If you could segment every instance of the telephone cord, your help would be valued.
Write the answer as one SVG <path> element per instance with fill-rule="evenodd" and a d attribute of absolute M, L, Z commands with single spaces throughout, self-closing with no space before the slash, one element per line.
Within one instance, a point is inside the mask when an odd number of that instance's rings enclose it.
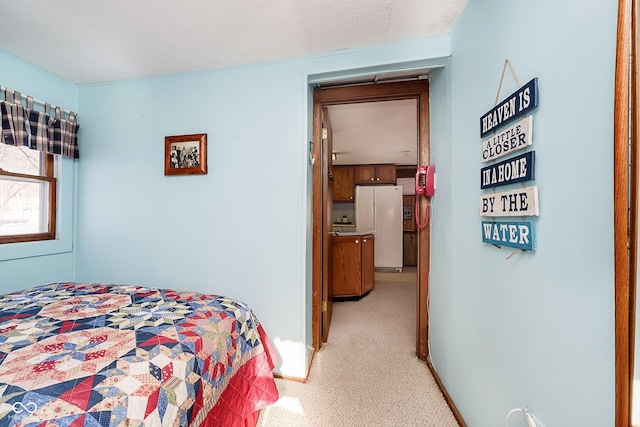
<path fill-rule="evenodd" d="M 425 212 L 425 221 L 422 225 L 419 221 L 419 201 L 418 197 L 416 197 L 415 208 L 415 217 L 416 225 L 421 229 L 423 229 L 428 226 L 429 220 L 430 203 L 427 203 L 426 209 Z"/>

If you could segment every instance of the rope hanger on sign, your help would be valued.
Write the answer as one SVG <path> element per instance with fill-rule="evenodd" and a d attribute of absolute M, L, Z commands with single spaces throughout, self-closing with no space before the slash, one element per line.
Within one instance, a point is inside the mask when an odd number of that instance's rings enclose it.
<path fill-rule="evenodd" d="M 507 66 L 508 65 L 511 72 L 513 76 L 518 88 L 520 88 L 521 84 L 519 79 L 511 62 L 509 59 L 505 59 L 496 96 L 494 103 L 494 107 L 497 106 L 499 99 L 502 87 Z M 521 249 L 517 249 L 510 253 L 506 258 L 507 261 L 514 255 L 518 253 L 522 253 L 527 251 Z M 501 249 L 501 246 L 494 244 L 493 245 Z M 491 191 L 495 192 L 495 186 Z M 525 183 L 522 183 L 523 188 Z M 493 220 L 495 223 L 495 216 Z"/>
<path fill-rule="evenodd" d="M 505 61 L 502 72 L 499 85 L 494 104 L 495 107 L 498 103 L 499 98 L 503 82 L 506 69 L 507 65 L 509 65 L 509 67 L 519 89 L 520 86 L 521 88 L 521 84 L 509 59 L 505 59 Z"/>

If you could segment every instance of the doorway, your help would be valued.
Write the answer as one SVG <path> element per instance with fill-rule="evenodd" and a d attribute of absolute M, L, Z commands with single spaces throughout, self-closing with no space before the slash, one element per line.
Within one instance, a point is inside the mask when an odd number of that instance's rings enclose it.
<path fill-rule="evenodd" d="M 429 164 L 430 155 L 429 146 L 429 105 L 428 80 L 357 85 L 315 89 L 313 93 L 313 155 L 316 160 L 314 165 L 312 179 L 313 205 L 312 304 L 312 323 L 313 347 L 316 352 L 321 348 L 323 340 L 328 339 L 332 309 L 331 292 L 331 261 L 332 223 L 331 210 L 326 208 L 331 184 L 329 167 L 331 163 L 330 142 L 323 133 L 323 109 L 333 105 L 413 99 L 417 104 L 417 132 L 418 136 L 417 159 L 417 166 Z M 417 236 L 417 279 L 416 312 L 416 355 L 422 360 L 427 360 L 428 354 L 428 283 L 430 252 L 430 230 L 428 226 L 419 230 Z M 430 207 L 427 198 L 420 196 L 416 214 L 424 216 Z"/>

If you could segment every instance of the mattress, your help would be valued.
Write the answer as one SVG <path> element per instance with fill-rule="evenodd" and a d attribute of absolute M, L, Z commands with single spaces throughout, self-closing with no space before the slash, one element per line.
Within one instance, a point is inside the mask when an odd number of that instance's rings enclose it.
<path fill-rule="evenodd" d="M 279 396 L 272 373 L 277 356 L 260 322 L 246 304 L 228 297 L 176 290 L 111 284 L 60 282 L 0 295 L 0 426 L 64 426 L 236 426 L 255 418 L 255 412 L 275 402 Z"/>

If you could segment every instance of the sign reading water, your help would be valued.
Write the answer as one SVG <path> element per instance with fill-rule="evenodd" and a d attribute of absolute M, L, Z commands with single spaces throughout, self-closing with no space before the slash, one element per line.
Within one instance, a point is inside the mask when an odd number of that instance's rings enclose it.
<path fill-rule="evenodd" d="M 503 246 L 513 247 L 525 250 L 535 250 L 534 229 L 534 225 L 531 221 L 517 222 L 494 222 L 482 221 L 482 242 Z"/>

